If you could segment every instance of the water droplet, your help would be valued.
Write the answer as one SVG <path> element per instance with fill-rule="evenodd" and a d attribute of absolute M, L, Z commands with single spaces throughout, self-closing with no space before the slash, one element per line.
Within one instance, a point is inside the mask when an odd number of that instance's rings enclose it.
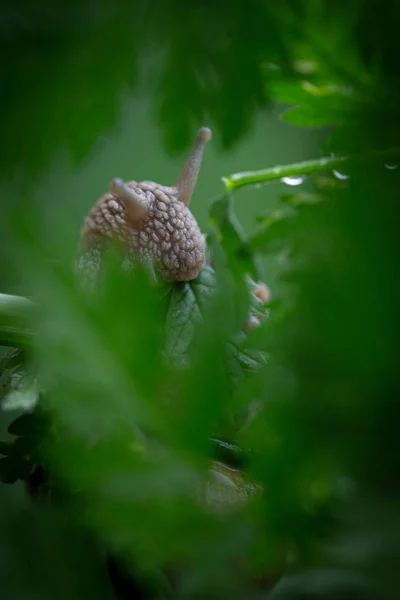
<path fill-rule="evenodd" d="M 399 165 L 395 164 L 384 164 L 384 167 L 389 170 L 393 170 L 397 169 Z"/>
<path fill-rule="evenodd" d="M 280 180 L 284 183 L 290 186 L 296 186 L 300 185 L 304 182 L 305 178 L 302 176 L 287 176 L 289 177 L 284 177 Z"/>
<path fill-rule="evenodd" d="M 334 169 L 333 172 L 334 176 L 338 179 L 341 180 L 345 180 L 349 179 L 350 176 L 346 174 L 340 172 Z"/>

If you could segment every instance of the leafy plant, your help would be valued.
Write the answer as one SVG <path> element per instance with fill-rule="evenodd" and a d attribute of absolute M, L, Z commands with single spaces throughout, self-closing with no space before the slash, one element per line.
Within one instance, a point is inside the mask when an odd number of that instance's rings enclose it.
<path fill-rule="evenodd" d="M 25 597 L 168 598 L 172 597 L 241 598 L 396 598 L 398 563 L 398 366 L 397 335 L 399 296 L 398 249 L 398 74 L 394 67 L 396 3 L 388 3 L 385 17 L 376 3 L 302 2 L 297 4 L 252 2 L 249 6 L 195 3 L 186 14 L 181 3 L 101 6 L 97 13 L 83 3 L 70 6 L 69 19 L 54 28 L 52 8 L 43 2 L 31 20 L 19 21 L 2 43 L 14 48 L 34 33 L 57 47 L 51 55 L 40 44 L 31 58 L 33 72 L 44 74 L 28 87 L 26 120 L 39 116 L 35 129 L 15 125 L 21 110 L 8 99 L 9 130 L 25 132 L 24 144 L 4 149 L 3 171 L 25 167 L 35 174 L 45 167 L 62 139 L 78 158 L 85 156 L 99 132 L 113 122 L 119 89 L 134 78 L 140 55 L 151 47 L 164 49 L 159 68 L 157 104 L 168 148 L 181 149 L 198 120 L 209 114 L 226 148 L 248 130 L 257 110 L 271 97 L 288 105 L 281 116 L 289 125 L 330 127 L 319 159 L 225 176 L 221 193 L 210 206 L 207 237 L 212 262 L 191 282 L 156 285 L 144 268 L 128 275 L 117 268 L 111 254 L 106 262 L 103 285 L 95 295 L 80 288 L 64 255 L 48 262 L 43 230 L 36 226 L 35 214 L 16 210 L 9 222 L 13 244 L 12 265 L 21 270 L 30 298 L 0 295 L 0 340 L 5 348 L 0 363 L 1 415 L 19 412 L 7 429 L 12 438 L 1 442 L 0 479 L 8 485 L 23 480 L 33 501 L 24 511 L 4 499 L 1 512 L 0 581 L 10 599 Z M 242 187 L 283 180 L 293 191 L 280 196 L 279 209 L 258 216 L 256 232 L 247 236 L 234 213 Z M 256 295 L 261 259 L 269 253 L 279 266 L 279 279 L 271 301 L 263 302 Z M 6 69 L 9 90 L 22 85 L 14 70 L 27 54 L 22 45 Z M 67 97 L 67 126 L 56 117 Z M 71 30 L 79 51 L 73 59 Z M 9 11 L 11 24 L 18 14 L 18 8 Z M 52 110 L 41 100 L 46 93 Z M 167 18 L 175 7 L 176 20 Z"/>

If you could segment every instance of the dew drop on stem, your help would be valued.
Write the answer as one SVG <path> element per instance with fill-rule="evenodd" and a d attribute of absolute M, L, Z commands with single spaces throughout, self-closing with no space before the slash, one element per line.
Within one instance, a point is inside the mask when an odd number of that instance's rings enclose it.
<path fill-rule="evenodd" d="M 296 186 L 300 185 L 304 182 L 305 178 L 304 176 L 290 176 L 286 177 L 284 177 L 280 180 L 287 185 L 292 186 Z"/>
<path fill-rule="evenodd" d="M 334 169 L 333 171 L 333 175 L 338 179 L 341 180 L 345 180 L 349 179 L 350 176 L 346 174 L 340 172 Z"/>

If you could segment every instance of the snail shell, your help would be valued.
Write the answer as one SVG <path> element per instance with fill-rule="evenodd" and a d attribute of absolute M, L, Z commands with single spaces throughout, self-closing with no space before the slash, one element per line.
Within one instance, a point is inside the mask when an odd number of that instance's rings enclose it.
<path fill-rule="evenodd" d="M 93 282 L 97 278 L 101 265 L 102 254 L 106 245 L 110 242 L 116 242 L 123 252 L 122 266 L 129 269 L 137 262 L 153 266 L 167 281 L 189 281 L 197 277 L 204 265 L 206 257 L 205 240 L 193 215 L 188 207 L 198 177 L 205 145 L 211 137 L 211 131 L 205 127 L 198 131 L 197 138 L 180 177 L 175 186 L 170 187 L 147 181 L 140 182 L 115 179 L 110 183 L 109 192 L 101 197 L 94 206 L 85 220 L 81 233 L 80 255 L 76 265 L 80 277 Z"/>

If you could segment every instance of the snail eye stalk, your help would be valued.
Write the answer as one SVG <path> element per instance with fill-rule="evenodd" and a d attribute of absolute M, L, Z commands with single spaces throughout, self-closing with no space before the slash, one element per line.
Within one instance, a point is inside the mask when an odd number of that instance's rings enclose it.
<path fill-rule="evenodd" d="M 134 189 L 127 185 L 119 178 L 115 178 L 110 182 L 109 189 L 110 193 L 120 199 L 124 205 L 127 218 L 132 225 L 136 225 L 147 216 L 147 206 L 139 194 L 136 193 Z"/>
<path fill-rule="evenodd" d="M 199 131 L 195 142 L 180 176 L 175 186 L 178 192 L 179 198 L 185 206 L 188 206 L 192 196 L 198 177 L 202 160 L 204 150 L 206 143 L 212 138 L 212 133 L 210 129 L 203 127 Z"/>

